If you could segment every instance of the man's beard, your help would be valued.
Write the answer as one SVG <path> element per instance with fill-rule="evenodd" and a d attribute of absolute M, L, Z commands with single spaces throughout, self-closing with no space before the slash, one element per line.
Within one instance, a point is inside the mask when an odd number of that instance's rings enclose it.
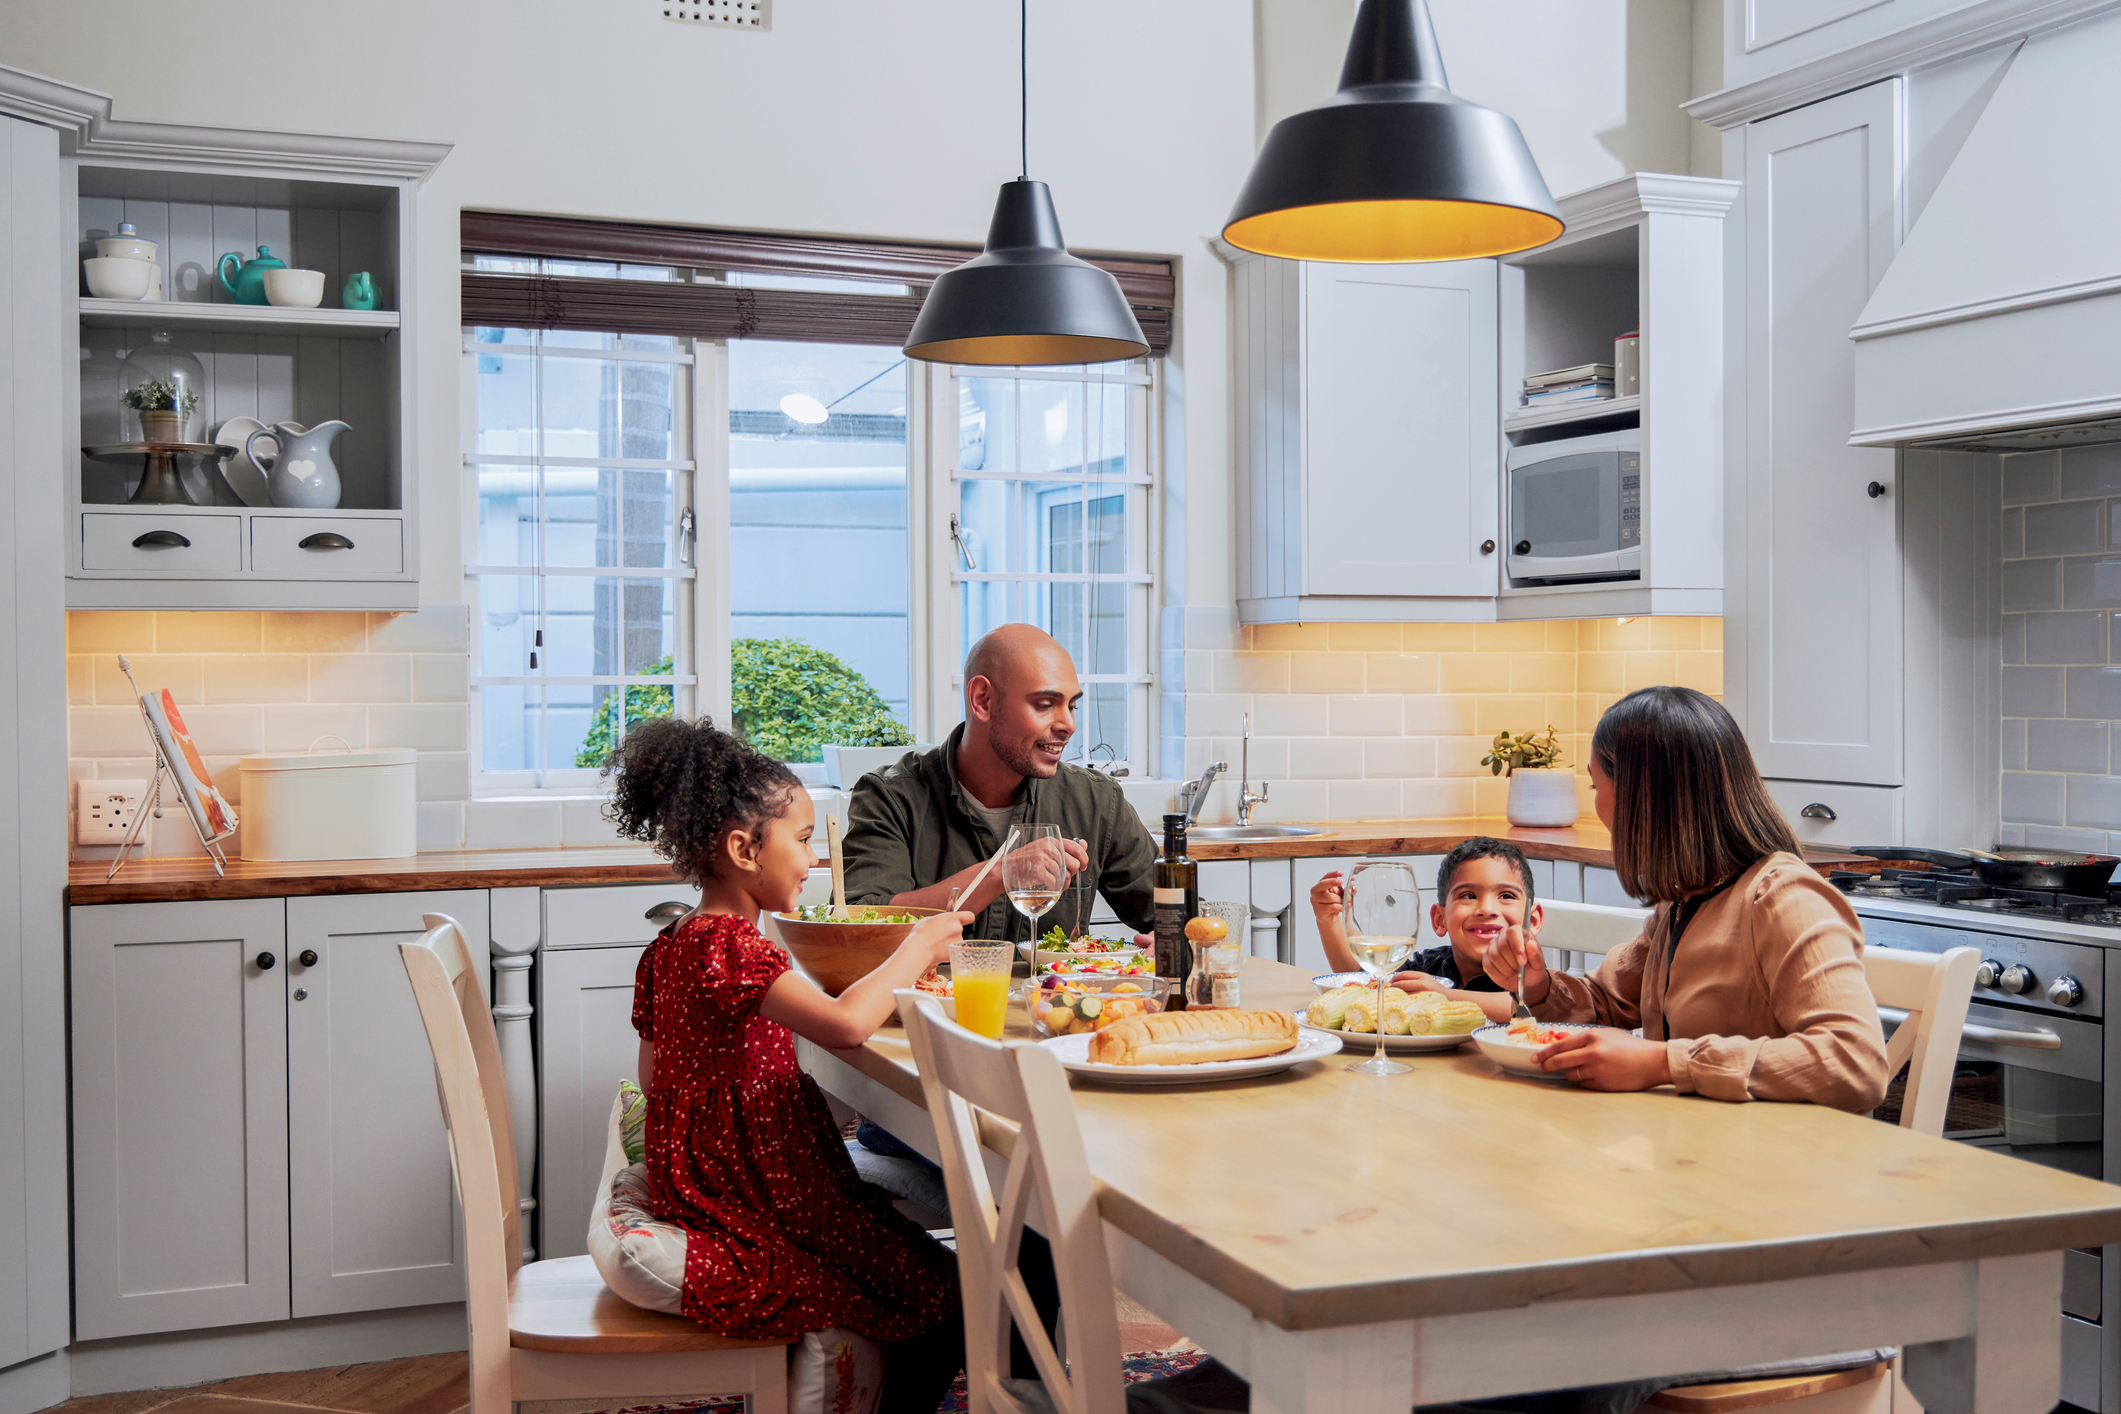
<path fill-rule="evenodd" d="M 1044 777 L 1054 773 L 1046 768 L 1047 762 L 1028 744 L 1006 743 L 990 738 L 990 744 L 997 758 L 1011 771 L 1023 777 Z"/>

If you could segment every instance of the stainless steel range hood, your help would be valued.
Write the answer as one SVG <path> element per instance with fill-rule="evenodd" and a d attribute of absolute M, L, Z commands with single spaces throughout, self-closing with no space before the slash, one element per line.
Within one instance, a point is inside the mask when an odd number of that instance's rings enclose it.
<path fill-rule="evenodd" d="M 1855 324 L 1855 445 L 1947 446 L 2018 452 L 2121 439 L 2121 183 L 2113 154 L 2121 127 L 2121 9 L 2028 38 Z"/>

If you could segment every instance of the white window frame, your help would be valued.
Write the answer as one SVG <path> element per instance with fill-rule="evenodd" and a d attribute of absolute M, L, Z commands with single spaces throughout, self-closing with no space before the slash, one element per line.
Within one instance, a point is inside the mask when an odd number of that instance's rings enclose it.
<path fill-rule="evenodd" d="M 727 500 L 726 435 L 719 450 L 719 516 L 710 513 L 715 469 L 697 457 L 667 460 L 546 456 L 543 448 L 542 361 L 558 357 L 611 363 L 663 362 L 690 368 L 682 422 L 687 448 L 698 453 L 702 427 L 726 426 L 726 412 L 717 423 L 707 420 L 699 367 L 721 361 L 699 341 L 681 341 L 678 351 L 546 347 L 541 339 L 531 344 L 477 343 L 468 325 L 463 333 L 460 385 L 463 454 L 460 507 L 463 574 L 472 627 L 469 730 L 471 793 L 474 799 L 502 796 L 580 797 L 601 795 L 600 773 L 596 768 L 566 767 L 496 770 L 484 766 L 480 686 L 496 686 L 672 686 L 675 712 L 689 716 L 700 710 L 703 696 L 727 717 L 727 634 L 726 593 L 717 617 L 701 592 L 701 581 L 716 575 L 726 591 Z M 481 576 L 548 578 L 670 579 L 695 586 L 676 595 L 674 634 L 677 672 L 670 678 L 629 674 L 589 675 L 480 673 Z M 660 568 L 617 566 L 544 566 L 543 471 L 547 468 L 648 469 L 672 471 L 674 479 L 673 519 L 692 511 L 695 523 L 688 565 L 680 531 L 680 565 Z M 531 566 L 480 563 L 478 467 L 515 464 L 532 470 L 540 482 L 539 552 Z M 531 453 L 495 454 L 478 448 L 478 357 L 485 356 L 530 357 L 534 371 L 533 398 L 540 417 Z M 719 663 L 719 676 L 703 683 L 697 664 Z M 714 623 L 719 622 L 719 658 L 704 656 L 715 647 Z M 711 546 L 713 568 L 703 571 Z M 541 741 L 539 760 L 549 754 Z"/>
<path fill-rule="evenodd" d="M 926 564 L 916 566 L 914 602 L 925 609 L 926 624 L 916 626 L 916 684 L 926 684 L 925 712 L 917 701 L 915 723 L 928 725 L 922 741 L 941 741 L 962 719 L 962 614 L 959 587 L 966 582 L 1120 584 L 1143 587 L 1139 614 L 1130 614 L 1127 673 L 1079 675 L 1084 685 L 1120 682 L 1128 685 L 1128 754 L 1118 762 L 1134 780 L 1153 776 L 1159 759 L 1157 677 L 1164 511 L 1161 457 L 1162 360 L 1151 356 L 1122 371 L 1087 371 L 1081 367 L 1021 368 L 955 365 L 916 365 L 928 382 L 926 436 L 914 459 L 926 468 L 924 503 L 912 509 L 928 532 L 919 546 Z M 1128 516 L 1129 561 L 1142 567 L 1115 573 L 1059 573 L 966 568 L 951 530 L 962 482 L 982 480 L 1038 483 L 1042 479 L 1009 472 L 969 471 L 959 468 L 959 378 L 1053 381 L 1129 388 L 1128 476 L 1051 479 L 1049 484 L 1083 486 L 1085 506 L 1104 487 L 1140 488 L 1141 517 Z M 1078 720 L 1077 738 L 1089 747 L 1087 725 Z"/>

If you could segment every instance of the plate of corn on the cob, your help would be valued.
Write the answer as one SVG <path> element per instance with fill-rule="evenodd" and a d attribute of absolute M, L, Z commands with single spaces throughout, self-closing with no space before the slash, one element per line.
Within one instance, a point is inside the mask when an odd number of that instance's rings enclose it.
<path fill-rule="evenodd" d="M 1347 1038 L 1359 1035 L 1372 1039 L 1381 1028 L 1386 1051 L 1420 1052 L 1453 1049 L 1467 1041 L 1474 1030 L 1491 1023 L 1479 1006 L 1473 1002 L 1450 999 L 1437 992 L 1410 993 L 1388 986 L 1384 989 L 1382 1018 L 1375 983 L 1345 985 L 1326 992 L 1298 1016 L 1301 1026 Z"/>

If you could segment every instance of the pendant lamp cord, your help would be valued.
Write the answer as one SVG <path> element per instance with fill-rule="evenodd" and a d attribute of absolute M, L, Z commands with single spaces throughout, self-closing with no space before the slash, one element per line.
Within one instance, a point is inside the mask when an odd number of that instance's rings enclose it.
<path fill-rule="evenodd" d="M 1020 180 L 1028 180 L 1028 58 L 1027 20 L 1028 0 L 1020 0 Z"/>

